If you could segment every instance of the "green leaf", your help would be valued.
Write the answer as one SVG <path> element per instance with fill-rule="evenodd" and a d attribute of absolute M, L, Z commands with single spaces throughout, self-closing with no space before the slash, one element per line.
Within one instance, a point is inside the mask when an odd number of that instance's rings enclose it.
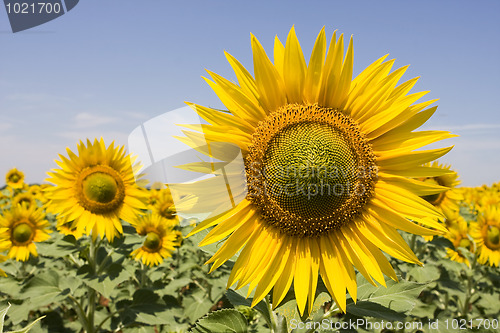
<path fill-rule="evenodd" d="M 60 258 L 73 253 L 80 251 L 82 247 L 78 245 L 73 236 L 64 236 L 58 233 L 53 236 L 50 242 L 45 242 L 37 243 L 37 249 L 41 256 L 45 257 Z"/>
<path fill-rule="evenodd" d="M 19 330 L 7 332 L 5 333 L 25 333 L 29 331 L 35 324 L 44 318 L 46 317 L 44 316 L 41 317 L 37 319 L 33 322 L 24 328 Z"/>
<path fill-rule="evenodd" d="M 198 320 L 195 326 L 192 330 L 193 333 L 210 333 L 214 332 L 223 333 L 248 333 L 248 325 L 245 318 L 241 313 L 234 309 L 224 309 L 222 310 L 216 311 L 209 314 L 205 317 Z"/>
<path fill-rule="evenodd" d="M 121 331 L 124 333 L 154 333 L 158 331 L 154 329 L 156 328 L 155 327 L 149 326 L 143 326 L 139 327 L 123 328 Z"/>
<path fill-rule="evenodd" d="M 0 310 L 0 333 L 3 333 L 4 322 L 5 318 L 7 312 L 11 306 L 9 303 L 8 306 L 2 310 Z"/>
<path fill-rule="evenodd" d="M 431 264 L 426 264 L 426 265 L 422 267 L 416 266 L 411 269 L 408 273 L 410 275 L 414 278 L 416 282 L 421 283 L 427 282 L 439 279 L 440 275 L 440 273 L 439 269 L 435 266 Z"/>
<path fill-rule="evenodd" d="M 160 298 L 159 295 L 148 289 L 138 289 L 132 297 L 132 302 L 128 301 L 118 302 L 117 308 L 124 308 L 124 309 L 120 316 L 129 322 L 136 322 L 151 325 L 160 325 L 171 324 L 175 322 L 174 316 L 180 316 L 182 315 L 180 307 L 176 303 L 172 302 L 164 304 Z"/>
<path fill-rule="evenodd" d="M 193 322 L 201 317 L 208 312 L 213 305 L 213 302 L 211 302 L 203 291 L 200 290 L 195 292 L 190 295 L 183 298 L 182 303 L 183 307 L 185 308 L 185 312 L 191 322 Z"/>
<path fill-rule="evenodd" d="M 236 291 L 232 290 L 233 289 L 228 289 L 225 294 L 228 299 L 233 306 L 235 307 L 241 305 L 247 306 L 250 307 L 253 300 L 253 298 L 246 298 Z M 268 308 L 264 302 L 265 301 L 260 301 L 254 308 L 262 314 L 267 322 L 271 322 L 271 315 L 268 310 Z"/>
<path fill-rule="evenodd" d="M 411 315 L 414 316 L 421 318 L 434 318 L 435 315 L 434 315 L 437 308 L 438 307 L 436 303 L 434 302 L 430 304 L 424 303 L 419 300 L 417 300 L 416 304 L 412 311 L 411 310 Z"/>
<path fill-rule="evenodd" d="M 59 282 L 59 276 L 57 272 L 53 270 L 43 272 L 31 278 L 21 292 L 22 298 L 27 301 L 23 303 L 23 307 L 29 312 L 31 310 L 36 310 L 44 306 L 64 300 L 71 291 L 68 289 L 61 289 Z"/>
<path fill-rule="evenodd" d="M 179 315 L 181 311 L 173 311 L 169 308 L 163 305 L 157 304 L 143 304 L 141 305 L 133 306 L 130 308 L 135 314 L 135 321 L 138 322 L 150 325 L 161 325 L 170 324 L 176 321 L 175 320 L 174 315 Z"/>
<path fill-rule="evenodd" d="M 46 316 L 42 316 L 24 328 L 19 330 L 6 332 L 7 333 L 25 333 L 29 331 L 36 323 L 45 317 Z M 1 310 L 0 311 L 0 333 L 3 333 L 4 323 L 5 317 L 7 312 L 11 306 L 10 303 L 5 309 Z"/>
<path fill-rule="evenodd" d="M 90 269 L 87 265 L 81 267 L 78 271 L 78 275 L 84 283 L 98 292 L 107 298 L 111 298 L 112 294 L 117 291 L 117 286 L 127 280 L 131 277 L 129 273 L 125 270 L 121 264 L 117 263 L 113 263 L 106 269 L 105 273 L 98 276 L 92 275 Z"/>
<path fill-rule="evenodd" d="M 358 299 L 361 301 L 367 301 L 379 304 L 387 308 L 396 312 L 405 313 L 412 310 L 420 293 L 427 286 L 424 284 L 417 283 L 401 280 L 399 283 L 391 280 L 386 281 L 387 288 L 380 286 L 375 287 L 362 278 L 361 276 L 358 280 Z M 387 311 L 385 314 L 390 315 Z"/>
<path fill-rule="evenodd" d="M 403 321 L 406 316 L 402 314 L 380 304 L 368 301 L 360 301 L 355 304 L 351 302 L 347 307 L 346 311 L 352 314 L 362 317 L 366 316 L 370 317 L 379 318 L 391 321 Z"/>

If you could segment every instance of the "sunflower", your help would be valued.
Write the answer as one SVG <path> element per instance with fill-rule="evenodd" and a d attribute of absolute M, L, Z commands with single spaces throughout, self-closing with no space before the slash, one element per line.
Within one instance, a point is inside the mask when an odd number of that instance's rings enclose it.
<path fill-rule="evenodd" d="M 146 208 L 144 204 L 145 196 L 144 191 L 135 183 L 131 156 L 125 154 L 124 147 L 115 147 L 114 142 L 106 148 L 103 139 L 99 140 L 95 139 L 93 145 L 88 139 L 86 147 L 81 140 L 78 146 L 78 156 L 68 148 L 69 159 L 59 154 L 61 161 L 55 161 L 62 169 L 54 169 L 47 174 L 52 177 L 46 180 L 56 185 L 45 189 L 53 210 L 69 220 L 74 220 L 78 233 L 91 234 L 95 238 L 99 235 L 113 241 L 115 236 L 122 234 L 123 230 L 120 219 L 127 221 L 134 219 L 137 213 Z"/>
<path fill-rule="evenodd" d="M 4 211 L 4 215 L 0 217 L 0 249 L 5 249 L 9 250 L 8 255 L 9 258 L 15 258 L 19 261 L 27 261 L 30 255 L 37 256 L 37 251 L 34 242 L 41 242 L 47 240 L 50 236 L 49 223 L 41 209 L 37 209 L 35 205 L 28 207 L 25 205 L 12 206 L 10 210 Z"/>
<path fill-rule="evenodd" d="M 149 194 L 147 198 L 147 206 L 150 210 L 151 209 L 155 206 L 158 201 L 160 197 L 161 191 L 160 189 L 151 188 L 149 191 Z"/>
<path fill-rule="evenodd" d="M 141 260 L 145 265 L 153 266 L 161 264 L 165 258 L 171 257 L 173 251 L 182 244 L 182 236 L 180 232 L 175 230 L 174 229 L 175 224 L 159 215 L 154 213 L 149 213 L 146 215 L 138 216 L 130 223 L 135 227 L 138 234 L 146 237 L 142 246 L 131 253 L 131 256 L 137 260 Z"/>
<path fill-rule="evenodd" d="M 450 169 L 451 165 L 445 165 L 439 164 L 436 160 L 432 163 L 427 165 L 436 168 L 441 168 L 450 172 L 439 176 L 421 178 L 421 181 L 428 182 L 442 186 L 447 187 L 448 190 L 432 195 L 423 196 L 424 199 L 443 212 L 444 216 L 452 216 L 459 211 L 459 202 L 464 199 L 461 191 L 456 187 L 461 183 L 458 179 L 458 174 L 454 171 Z"/>
<path fill-rule="evenodd" d="M 33 205 L 37 205 L 35 198 L 28 192 L 22 192 L 24 193 L 19 193 L 14 196 L 12 200 L 12 204 L 13 206 L 20 205 L 25 205 L 29 207 Z"/>
<path fill-rule="evenodd" d="M 426 177 L 420 178 L 421 181 L 449 188 L 444 192 L 423 196 L 422 198 L 426 200 L 444 214 L 445 218 L 443 222 L 447 225 L 449 223 L 454 223 L 454 221 L 447 221 L 453 219 L 460 209 L 460 203 L 463 199 L 463 191 L 456 187 L 461 183 L 458 179 L 458 174 L 449 168 L 452 166 L 439 164 L 436 160 L 432 164 L 427 162 L 426 166 L 430 166 L 436 168 L 440 168 L 449 172 L 447 174 L 431 177 Z M 431 241 L 434 237 L 432 236 L 424 236 L 425 241 Z"/>
<path fill-rule="evenodd" d="M 492 188 L 489 188 L 483 192 L 480 198 L 477 202 L 477 204 L 481 207 L 498 206 L 500 203 L 500 197 L 499 193 Z"/>
<path fill-rule="evenodd" d="M 29 186 L 29 187 L 27 192 L 31 194 L 34 198 L 44 203 L 47 201 L 44 195 L 44 194 L 43 190 L 41 186 L 37 184 Z"/>
<path fill-rule="evenodd" d="M 464 263 L 470 267 L 470 264 L 468 260 L 462 253 L 456 250 L 460 247 L 466 248 L 468 250 L 473 253 L 475 252 L 475 244 L 473 240 L 469 235 L 469 231 L 468 224 L 459 214 L 455 214 L 455 218 L 449 220 L 448 224 L 449 232 L 444 236 L 452 242 L 455 249 L 447 248 L 447 256 L 452 260 L 460 263 Z"/>
<path fill-rule="evenodd" d="M 292 285 L 300 314 L 311 311 L 319 276 L 322 280 L 341 310 L 346 311 L 346 289 L 356 300 L 357 290 L 354 266 L 370 282 L 385 285 L 384 274 L 397 281 L 396 274 L 381 250 L 401 260 L 421 264 L 396 229 L 423 235 L 444 233 L 446 229 L 435 221 L 443 215 L 420 196 L 437 194 L 448 188 L 412 178 L 447 175 L 448 170 L 422 165 L 447 153 L 452 147 L 430 150 L 415 150 L 427 144 L 454 136 L 444 131 L 414 131 L 431 117 L 437 107 L 427 108 L 434 100 L 413 104 L 428 92 L 408 94 L 418 79 L 397 84 L 407 67 L 390 72 L 395 60 L 385 61 L 385 55 L 352 79 L 353 61 L 352 37 L 344 57 L 344 38 L 334 33 L 328 50 L 324 29 L 318 35 L 307 66 L 293 27 L 284 46 L 276 36 L 273 64 L 256 38 L 251 36 L 255 78 L 232 56 L 225 53 L 239 84 L 234 83 L 210 71 L 208 83 L 229 111 L 222 111 L 189 103 L 208 124 L 186 126 L 197 131 L 185 131 L 186 137 L 182 141 L 200 150 L 200 137 L 208 143 L 208 156 L 227 162 L 225 151 L 216 147 L 219 142 L 228 142 L 240 148 L 245 166 L 240 172 L 247 181 L 241 187 L 230 187 L 233 207 L 226 212 L 202 221 L 189 235 L 214 226 L 202 242 L 201 246 L 225 240 L 223 244 L 208 262 L 214 270 L 240 251 L 229 278 L 228 288 L 238 281 L 236 288 L 250 284 L 249 293 L 254 290 L 253 306 L 272 290 L 274 308 L 281 302 Z M 228 188 L 215 186 L 210 178 L 195 184 L 170 184 L 172 190 L 185 190 L 185 199 L 176 205 L 178 209 L 188 201 L 196 201 L 189 189 L 201 186 L 214 199 L 200 204 L 218 206 L 223 191 L 227 198 Z M 211 164 L 201 165 L 199 171 L 210 169 Z"/>
<path fill-rule="evenodd" d="M 489 262 L 490 265 L 498 267 L 500 260 L 500 209 L 496 206 L 490 206 L 480 210 L 477 220 L 478 221 L 471 226 L 471 235 L 476 243 L 478 248 L 479 257 L 478 258 L 478 262 L 482 264 Z"/>
<path fill-rule="evenodd" d="M 174 201 L 171 194 L 169 188 L 158 190 L 159 192 L 156 198 L 156 201 L 152 208 L 154 212 L 166 219 L 171 222 L 169 223 L 178 224 L 178 219 L 176 210 L 174 205 Z"/>
<path fill-rule="evenodd" d="M 15 168 L 9 170 L 6 175 L 6 184 L 11 187 L 15 189 L 18 189 L 23 188 L 24 184 L 24 173 L 20 171 Z"/>

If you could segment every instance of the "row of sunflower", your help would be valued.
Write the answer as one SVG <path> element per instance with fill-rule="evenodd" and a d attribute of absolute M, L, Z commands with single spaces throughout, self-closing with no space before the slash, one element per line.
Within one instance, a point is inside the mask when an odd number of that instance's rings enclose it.
<path fill-rule="evenodd" d="M 196 250 L 192 241 L 183 241 L 178 217 L 168 188 L 161 184 L 155 184 L 149 189 L 138 186 L 133 177 L 130 161 L 122 148 L 106 147 L 103 140 L 78 145 L 79 159 L 76 164 L 61 156 L 67 164 L 51 173 L 51 179 L 56 185 L 27 185 L 22 171 L 11 169 L 6 176 L 6 186 L 1 189 L 0 209 L 0 268 L 0 304 L 13 303 L 7 316 L 9 325 L 23 326 L 38 315 L 50 313 L 60 318 L 43 318 L 42 329 L 49 332 L 71 329 L 75 331 L 85 330 L 89 332 L 107 331 L 119 327 L 125 332 L 133 332 L 138 325 L 153 329 L 161 327 L 174 331 L 185 331 L 190 324 L 216 306 L 223 290 L 221 276 L 229 274 L 225 269 L 208 278 L 208 270 L 202 265 L 209 258 Z M 68 171 L 73 172 L 73 181 L 78 182 L 83 173 L 83 192 L 67 196 L 74 186 L 63 181 L 68 179 Z M 88 205 L 76 212 L 92 212 L 83 216 L 73 216 L 75 205 Z M 60 291 L 61 295 L 45 294 L 47 284 Z M 115 316 L 112 321 L 103 314 L 112 312 Z M 165 259 L 173 256 L 175 260 L 162 265 Z M 72 296 L 67 296 L 63 289 L 68 286 Z M 207 297 L 206 288 L 215 288 Z M 75 162 L 78 157 L 68 150 Z M 57 322 L 63 318 L 70 320 L 64 323 Z M 176 252 L 183 242 L 185 248 Z M 118 205 L 114 201 L 115 197 L 122 202 Z M 88 172 L 93 167 L 95 172 Z"/>
<path fill-rule="evenodd" d="M 498 184 L 494 184 L 490 187 L 486 185 L 474 188 L 462 187 L 457 187 L 460 183 L 457 172 L 452 172 L 438 177 L 425 178 L 424 181 L 447 187 L 450 189 L 435 195 L 423 196 L 427 201 L 443 212 L 444 218 L 443 222 L 448 231 L 444 236 L 454 245 L 447 249 L 447 254 L 450 259 L 470 266 L 471 262 L 457 249 L 462 248 L 476 254 L 478 263 L 499 267 L 500 258 L 500 213 L 499 209 L 500 195 Z M 449 165 L 444 166 L 435 161 L 431 166 L 451 170 Z M 434 236 L 426 236 L 424 240 L 431 241 Z"/>
<path fill-rule="evenodd" d="M 128 158 L 123 152 L 112 145 L 106 149 L 103 141 L 96 141 L 85 146 L 81 142 L 78 148 L 81 156 L 94 155 L 93 164 L 81 162 L 79 168 L 69 169 L 70 160 L 60 157 L 66 164 L 50 173 L 51 179 L 56 185 L 29 185 L 23 182 L 24 174 L 16 169 L 10 170 L 6 176 L 6 186 L 1 190 L 0 243 L 4 255 L 0 256 L 2 263 L 9 258 L 24 262 L 38 255 L 35 243 L 47 242 L 56 230 L 60 234 L 94 243 L 101 238 L 107 238 L 110 244 L 124 236 L 124 221 L 129 221 L 136 234 L 142 237 L 142 246 L 127 251 L 129 255 L 151 267 L 162 264 L 164 258 L 168 258 L 181 243 L 182 237 L 171 194 L 161 183 L 154 184 L 151 189 L 142 188 L 129 178 L 128 184 L 125 164 L 119 164 L 116 160 L 105 158 L 105 154 L 117 157 L 124 161 Z M 446 254 L 448 258 L 477 271 L 476 263 L 498 267 L 500 255 L 499 235 L 500 221 L 498 206 L 500 199 L 500 184 L 472 188 L 459 187 L 458 175 L 447 167 L 435 162 L 432 166 L 450 171 L 441 177 L 429 177 L 421 180 L 450 188 L 438 195 L 424 196 L 426 200 L 442 212 L 446 218 L 439 221 L 449 229 L 442 239 L 447 239 Z M 89 175 L 89 166 L 95 170 L 93 179 L 83 178 L 87 181 L 82 187 L 84 191 L 74 194 L 75 201 L 55 200 L 60 192 L 68 198 L 72 187 L 68 180 L 68 171 L 75 173 L 71 180 L 74 184 L 79 181 L 78 174 Z M 123 204 L 130 203 L 126 208 L 132 211 L 127 215 L 119 210 L 105 210 L 103 204 L 111 202 L 119 195 L 119 186 L 123 186 L 123 193 L 132 197 L 137 201 L 121 197 Z M 91 204 L 101 203 L 90 216 L 79 217 L 74 205 L 82 205 L 79 196 L 84 195 Z M 239 311 L 255 321 L 255 310 L 240 307 Z M 431 244 L 437 237 L 424 236 L 425 240 Z M 115 171 L 123 166 L 121 173 L 112 173 L 110 164 Z M 80 157 L 68 151 L 75 161 Z M 396 266 L 400 271 L 405 266 L 400 263 Z M 108 175 L 119 177 L 109 181 Z M 426 263 L 420 250 L 419 258 Z M 426 247 L 426 243 L 421 242 L 420 246 Z M 1 269 L 0 274 L 8 275 Z M 101 150 L 102 156 L 95 153 Z M 419 254 L 419 250 L 414 248 L 415 253 Z M 86 212 L 92 210 L 87 206 Z"/>

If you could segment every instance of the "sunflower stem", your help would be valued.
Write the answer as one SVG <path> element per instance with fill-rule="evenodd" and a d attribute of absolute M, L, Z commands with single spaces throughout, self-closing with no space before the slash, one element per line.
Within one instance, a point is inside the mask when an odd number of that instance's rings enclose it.
<path fill-rule="evenodd" d="M 87 319 L 87 327 L 86 329 L 87 333 L 92 333 L 96 332 L 94 325 L 94 321 L 96 304 L 96 291 L 89 286 L 88 289 L 88 296 Z M 101 243 L 101 241 L 96 245 L 96 240 L 92 237 L 90 242 L 89 255 L 88 260 L 89 258 L 89 264 L 92 276 L 97 273 L 97 252 Z"/>
<path fill-rule="evenodd" d="M 96 328 L 96 332 L 100 332 L 99 331 L 104 323 L 115 315 L 120 313 L 124 311 L 127 308 L 122 308 L 112 312 L 102 320 Z"/>
<path fill-rule="evenodd" d="M 140 288 L 144 288 L 146 283 L 146 271 L 145 266 L 142 261 L 140 262 L 141 268 L 140 272 L 141 272 L 140 284 Z"/>
<path fill-rule="evenodd" d="M 467 273 L 467 284 L 466 295 L 463 304 L 462 313 L 463 317 L 467 320 L 468 312 L 469 314 L 470 301 L 473 294 L 474 288 L 474 284 L 473 277 L 474 271 L 477 261 L 477 257 L 478 256 L 474 255 L 474 259 Z"/>
<path fill-rule="evenodd" d="M 410 241 L 410 247 L 414 254 L 416 251 L 416 242 L 417 236 L 416 234 L 412 234 Z"/>
<path fill-rule="evenodd" d="M 74 308 L 80 322 L 85 329 L 89 328 L 88 327 L 88 322 L 87 317 L 83 308 L 81 304 L 76 298 L 71 295 L 68 295 L 68 298 L 75 304 L 75 308 Z"/>
<path fill-rule="evenodd" d="M 265 298 L 265 303 L 267 307 L 267 309 L 269 313 L 269 318 L 266 317 L 268 316 L 264 316 L 271 330 L 271 333 L 282 333 L 277 331 L 277 325 L 276 316 L 272 308 L 272 305 L 270 301 L 270 297 L 268 294 Z"/>

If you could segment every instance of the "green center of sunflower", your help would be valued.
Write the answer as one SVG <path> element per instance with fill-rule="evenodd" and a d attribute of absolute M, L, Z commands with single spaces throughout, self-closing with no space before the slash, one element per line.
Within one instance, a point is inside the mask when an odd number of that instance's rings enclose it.
<path fill-rule="evenodd" d="M 489 225 L 487 231 L 487 241 L 489 244 L 491 246 L 497 248 L 495 247 L 500 247 L 500 230 L 498 227 Z"/>
<path fill-rule="evenodd" d="M 125 196 L 125 188 L 122 178 L 119 173 L 107 165 L 98 165 L 96 166 L 88 167 L 81 172 L 77 181 L 77 193 L 80 200 L 80 204 L 86 209 L 93 213 L 98 214 L 108 213 L 117 209 L 122 203 Z"/>
<path fill-rule="evenodd" d="M 146 237 L 146 239 L 143 244 L 146 249 L 152 252 L 155 252 L 160 248 L 161 244 L 161 239 L 159 235 L 157 233 L 153 232 L 149 232 Z"/>
<path fill-rule="evenodd" d="M 32 239 L 33 235 L 33 228 L 27 223 L 21 223 L 19 224 L 13 228 L 12 235 L 13 243 L 17 245 L 23 245 L 27 243 Z"/>
<path fill-rule="evenodd" d="M 350 222 L 361 212 L 372 195 L 376 177 L 375 157 L 369 145 L 355 123 L 339 111 L 314 105 L 287 105 L 267 117 L 259 126 L 253 136 L 253 141 L 245 161 L 247 174 L 248 196 L 261 210 L 262 215 L 269 224 L 290 235 L 317 236 L 324 232 L 337 228 Z"/>
<path fill-rule="evenodd" d="M 468 238 L 462 238 L 459 243 L 458 247 L 462 247 L 470 250 L 471 248 L 472 243 L 471 242 Z"/>
<path fill-rule="evenodd" d="M 83 182 L 83 190 L 86 197 L 90 200 L 101 203 L 107 203 L 113 200 L 116 195 L 118 190 L 118 186 L 114 178 L 110 174 L 100 172 L 96 172 L 88 176 L 87 176 Z"/>
<path fill-rule="evenodd" d="M 281 131 L 268 143 L 268 147 L 264 156 L 264 172 L 265 184 L 269 193 L 284 210 L 301 216 L 305 218 L 316 218 L 331 213 L 332 209 L 342 206 L 349 196 L 350 187 L 356 183 L 358 165 L 356 156 L 348 141 L 342 133 L 328 124 L 309 122 L 303 122 L 288 126 Z"/>
<path fill-rule="evenodd" d="M 18 174 L 14 174 L 10 176 L 9 179 L 11 182 L 16 183 L 20 180 L 20 176 Z"/>

